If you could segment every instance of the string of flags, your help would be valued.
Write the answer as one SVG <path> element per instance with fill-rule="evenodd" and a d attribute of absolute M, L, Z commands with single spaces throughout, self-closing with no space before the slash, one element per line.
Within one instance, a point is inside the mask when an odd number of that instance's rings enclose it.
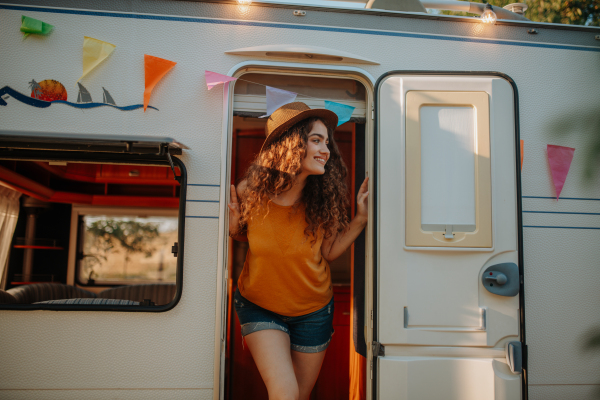
<path fill-rule="evenodd" d="M 298 93 L 292 92 L 253 82 L 240 78 L 236 78 L 206 70 L 205 77 L 208 91 L 220 84 L 227 84 L 232 81 L 239 80 L 267 87 L 266 88 L 266 102 L 267 113 L 259 118 L 264 118 L 269 116 L 278 108 L 295 100 Z M 324 108 L 334 112 L 338 117 L 338 126 L 349 121 L 355 108 L 348 105 L 327 100 L 325 100 Z M 307 97 L 313 96 L 303 95 Z"/>
<path fill-rule="evenodd" d="M 266 87 L 266 114 L 259 118 L 269 117 L 278 107 L 296 101 L 297 93 L 229 76 L 206 70 L 205 77 L 208 91 L 219 84 L 227 84 L 232 81 L 239 80 L 261 85 Z M 564 186 L 574 155 L 575 148 L 547 144 L 546 150 L 552 179 L 558 200 Z M 115 49 L 116 45 L 92 37 L 84 36 L 82 51 L 82 76 L 77 80 L 76 84 L 112 54 Z M 143 108 L 146 112 L 153 89 L 157 84 L 177 63 L 169 60 L 145 54 L 144 57 L 145 87 L 143 95 Z M 22 15 L 20 30 L 23 34 L 24 39 L 33 34 L 47 36 L 54 30 L 54 26 L 46 22 Z M 346 104 L 325 100 L 323 107 L 333 112 L 338 116 L 338 126 L 349 121 L 355 108 Z M 524 155 L 524 141 L 520 139 L 520 166 L 522 171 Z M 121 109 L 128 109 L 135 106 L 128 106 Z M 313 96 L 302 95 L 308 98 Z"/>

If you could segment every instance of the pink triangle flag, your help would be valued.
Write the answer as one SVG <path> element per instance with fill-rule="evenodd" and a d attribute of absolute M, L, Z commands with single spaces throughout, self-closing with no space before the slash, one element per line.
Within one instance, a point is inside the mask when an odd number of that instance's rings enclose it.
<path fill-rule="evenodd" d="M 205 70 L 205 77 L 208 90 L 212 89 L 215 86 L 224 83 L 232 81 L 234 81 L 238 78 L 236 78 L 221 74 L 210 71 Z"/>
<path fill-rule="evenodd" d="M 556 198 L 558 200 L 566 179 L 574 154 L 575 149 L 573 148 L 553 145 L 547 145 L 547 149 L 548 159 L 554 184 L 556 191 Z"/>

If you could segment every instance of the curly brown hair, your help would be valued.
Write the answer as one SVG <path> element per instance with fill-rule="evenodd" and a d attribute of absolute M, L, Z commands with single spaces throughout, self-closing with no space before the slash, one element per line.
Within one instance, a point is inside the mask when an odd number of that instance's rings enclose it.
<path fill-rule="evenodd" d="M 349 223 L 347 211 L 349 205 L 348 190 L 346 183 L 347 170 L 335 141 L 332 127 L 319 118 L 309 118 L 299 122 L 291 127 L 266 148 L 262 149 L 248 169 L 243 179 L 246 183 L 246 187 L 240 199 L 241 216 L 240 221 L 240 233 L 247 233 L 247 221 L 251 220 L 256 210 L 268 205 L 270 198 L 291 189 L 297 176 L 302 172 L 302 162 L 306 155 L 308 135 L 317 119 L 327 127 L 329 139 L 328 147 L 330 154 L 323 175 L 309 175 L 301 199 L 305 206 L 307 227 L 304 233 L 316 240 L 319 229 L 326 239 L 346 229 Z"/>

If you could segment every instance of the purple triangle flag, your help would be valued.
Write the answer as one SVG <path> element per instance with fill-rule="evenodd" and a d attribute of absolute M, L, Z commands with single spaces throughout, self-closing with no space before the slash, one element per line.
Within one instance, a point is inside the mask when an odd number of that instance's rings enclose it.
<path fill-rule="evenodd" d="M 295 101 L 297 93 L 292 92 L 268 86 L 266 88 L 266 105 L 267 111 L 266 115 L 261 116 L 260 118 L 268 117 L 276 110 L 280 107 L 284 105 Z"/>

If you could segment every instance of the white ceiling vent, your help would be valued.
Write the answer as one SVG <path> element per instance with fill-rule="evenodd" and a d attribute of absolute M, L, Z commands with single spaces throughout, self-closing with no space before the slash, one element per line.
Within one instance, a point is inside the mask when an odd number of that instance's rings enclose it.
<path fill-rule="evenodd" d="M 260 57 L 283 59 L 291 59 L 296 61 L 338 63 L 354 63 L 380 65 L 379 63 L 354 54 L 328 48 L 313 46 L 283 45 L 267 45 L 261 46 L 249 47 L 226 51 L 226 54 Z"/>

